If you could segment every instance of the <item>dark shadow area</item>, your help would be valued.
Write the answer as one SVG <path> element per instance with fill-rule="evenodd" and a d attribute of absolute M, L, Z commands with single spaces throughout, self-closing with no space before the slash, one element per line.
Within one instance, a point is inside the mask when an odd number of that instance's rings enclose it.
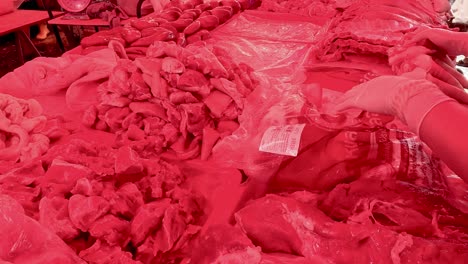
<path fill-rule="evenodd" d="M 16 48 L 14 35 L 10 34 L 0 38 L 0 77 L 13 70 L 21 65 L 19 61 Z M 32 39 L 35 45 L 40 52 L 42 56 L 51 57 L 56 57 L 61 55 L 61 52 L 56 42 L 56 40 L 53 34 L 49 34 L 46 40 L 38 40 Z M 24 48 L 25 61 L 29 61 L 35 57 L 34 54 L 26 44 Z M 65 39 L 64 35 L 62 39 L 66 40 Z"/>

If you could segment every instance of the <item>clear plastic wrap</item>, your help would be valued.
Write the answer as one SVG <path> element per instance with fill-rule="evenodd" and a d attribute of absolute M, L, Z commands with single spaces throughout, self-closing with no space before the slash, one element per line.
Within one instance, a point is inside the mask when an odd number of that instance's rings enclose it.
<path fill-rule="evenodd" d="M 302 65 L 312 46 L 316 33 L 320 28 L 320 21 L 298 15 L 274 13 L 247 10 L 212 32 L 211 37 L 207 42 L 211 45 L 228 50 L 233 59 L 241 63 L 245 63 L 254 69 L 260 82 L 255 91 L 247 98 L 243 112 L 239 119 L 241 126 L 233 135 L 225 138 L 215 146 L 215 158 L 235 167 L 245 169 L 247 174 L 267 178 L 274 170 L 279 161 L 278 156 L 271 154 L 257 152 L 263 132 L 272 125 L 285 125 L 286 116 L 292 113 L 298 113 L 304 103 L 303 97 L 298 93 L 307 77 L 303 70 Z M 308 84 L 310 97 L 315 104 L 319 105 L 321 101 L 321 89 L 315 88 L 313 84 Z M 228 158 L 225 153 L 230 153 Z"/>
<path fill-rule="evenodd" d="M 212 32 L 211 37 L 208 41 L 211 44 L 229 50 L 231 55 L 236 61 L 245 63 L 254 68 L 256 72 L 265 74 L 272 78 L 282 82 L 288 82 L 303 62 L 320 27 L 319 23 L 313 19 L 291 14 L 283 14 L 249 10 L 242 13 L 227 23 L 221 26 Z"/>
<path fill-rule="evenodd" d="M 324 89 L 317 85 L 294 84 L 287 87 L 260 87 L 249 99 L 243 114 L 240 118 L 241 127 L 231 136 L 224 138 L 213 150 L 215 159 L 222 159 L 232 167 L 244 169 L 249 176 L 261 179 L 269 178 L 275 173 L 273 186 L 289 189 L 302 189 L 327 190 L 338 184 L 346 182 L 351 178 L 361 177 L 370 178 L 379 177 L 393 180 L 397 179 L 419 188 L 426 188 L 439 195 L 446 195 L 448 190 L 444 172 L 440 162 L 414 134 L 407 132 L 409 130 L 402 123 L 391 116 L 370 113 L 359 110 L 352 110 L 339 114 L 327 114 L 327 110 L 340 93 Z M 303 130 L 297 157 L 290 157 L 262 152 L 259 149 L 265 131 L 272 126 L 283 126 L 292 124 L 307 124 Z M 227 157 L 224 153 L 231 153 Z"/>

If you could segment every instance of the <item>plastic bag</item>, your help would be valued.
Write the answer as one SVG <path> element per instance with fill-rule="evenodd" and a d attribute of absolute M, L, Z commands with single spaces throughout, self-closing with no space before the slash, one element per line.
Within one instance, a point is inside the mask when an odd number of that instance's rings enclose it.
<path fill-rule="evenodd" d="M 249 176 L 254 175 L 266 179 L 272 174 L 279 162 L 278 156 L 266 153 L 259 153 L 258 148 L 263 133 L 269 126 L 286 124 L 284 116 L 292 112 L 297 113 L 305 101 L 296 93 L 299 88 L 298 84 L 304 82 L 306 77 L 301 66 L 308 53 L 315 34 L 320 28 L 316 21 L 302 16 L 290 14 L 278 14 L 267 12 L 247 10 L 213 31 L 210 38 L 207 42 L 214 46 L 229 50 L 231 56 L 236 61 L 245 63 L 253 68 L 261 81 L 260 85 L 254 91 L 245 101 L 243 113 L 239 118 L 241 126 L 232 136 L 227 137 L 215 146 L 214 153 L 215 159 L 219 159 L 236 168 L 244 169 Z M 320 93 L 320 88 L 315 91 Z M 225 153 L 230 153 L 228 158 Z M 314 102 L 320 104 L 319 100 Z"/>
<path fill-rule="evenodd" d="M 299 91 L 302 87 L 306 90 L 310 88 L 315 91 L 316 97 L 310 97 L 313 102 L 321 103 L 321 91 L 319 87 L 314 87 L 289 84 L 273 83 L 262 83 L 246 100 L 244 110 L 242 114 L 239 118 L 240 128 L 231 135 L 220 141 L 213 149 L 213 158 L 216 160 L 222 160 L 229 166 L 244 170 L 250 176 L 260 179 L 265 179 L 275 172 L 283 157 L 270 153 L 260 152 L 259 147 L 264 133 L 270 126 L 281 126 L 289 124 L 296 124 L 299 122 L 294 118 L 299 116 L 302 108 L 307 102 Z M 224 153 L 230 153 L 228 157 Z M 315 93 L 309 91 L 310 95 Z"/>
<path fill-rule="evenodd" d="M 316 22 L 309 18 L 291 14 L 281 14 L 266 12 L 248 10 L 233 18 L 228 22 L 212 31 L 211 37 L 207 42 L 215 46 L 229 50 L 231 55 L 235 61 L 245 63 L 253 68 L 256 72 L 261 73 L 282 82 L 286 82 L 291 81 L 291 77 L 300 67 L 314 40 L 316 32 L 321 28 Z"/>
<path fill-rule="evenodd" d="M 215 158 L 222 158 L 233 167 L 244 169 L 249 176 L 261 179 L 273 176 L 272 190 L 299 189 L 328 190 L 338 184 L 360 177 L 376 177 L 403 181 L 418 188 L 426 188 L 440 195 L 447 195 L 447 185 L 441 163 L 414 134 L 409 133 L 405 125 L 391 116 L 370 113 L 360 110 L 351 110 L 337 115 L 327 114 L 326 109 L 331 106 L 338 93 L 323 89 L 318 86 L 311 86 L 296 84 L 287 90 L 263 88 L 268 97 L 262 97 L 262 87 L 258 89 L 248 103 L 240 120 L 241 128 L 221 141 L 213 150 Z M 272 126 L 284 126 L 294 124 L 306 124 L 302 132 L 297 158 L 261 152 L 259 148 L 265 131 Z M 225 153 L 232 153 L 227 157 L 222 155 Z M 306 93 L 308 89 L 316 92 Z"/>

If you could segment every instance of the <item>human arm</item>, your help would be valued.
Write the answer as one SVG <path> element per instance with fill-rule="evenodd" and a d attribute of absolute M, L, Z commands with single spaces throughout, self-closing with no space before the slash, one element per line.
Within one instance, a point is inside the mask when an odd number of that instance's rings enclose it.
<path fill-rule="evenodd" d="M 468 99 L 468 94 L 455 92 L 450 96 L 443 92 L 434 84 L 426 80 L 421 79 L 417 80 L 399 76 L 382 76 L 365 83 L 356 86 L 337 101 L 336 111 L 354 107 L 363 109 L 371 112 L 394 115 L 408 125 L 411 131 L 416 133 L 450 168 L 468 183 L 468 167 L 465 154 L 468 150 L 468 142 L 463 140 L 468 133 L 468 109 L 457 101 L 464 101 Z M 455 91 L 463 91 L 459 89 Z"/>
<path fill-rule="evenodd" d="M 429 112 L 421 123 L 420 132 L 420 139 L 424 142 L 460 177 L 468 184 L 468 165 L 467 161 L 468 153 L 468 108 L 464 105 L 452 101 L 442 103 L 436 106 Z"/>
<path fill-rule="evenodd" d="M 459 55 L 468 54 L 468 32 L 457 32 L 444 29 L 430 28 L 420 28 L 413 33 L 408 35 L 406 38 L 406 44 L 424 44 L 425 42 L 429 42 L 436 46 L 450 56 L 455 56 Z"/>

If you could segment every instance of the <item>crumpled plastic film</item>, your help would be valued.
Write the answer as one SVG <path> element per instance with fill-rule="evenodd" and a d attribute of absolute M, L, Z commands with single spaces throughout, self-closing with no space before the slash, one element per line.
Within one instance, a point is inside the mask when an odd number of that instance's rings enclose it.
<path fill-rule="evenodd" d="M 274 172 L 281 161 L 281 157 L 266 153 L 259 152 L 258 147 L 264 132 L 269 126 L 286 124 L 286 116 L 298 114 L 303 106 L 305 101 L 299 92 L 306 77 L 302 65 L 311 48 L 316 34 L 320 28 L 320 23 L 314 19 L 292 14 L 274 13 L 248 10 L 242 13 L 229 22 L 213 31 L 208 43 L 229 51 L 234 60 L 248 64 L 254 69 L 262 81 L 259 86 L 247 99 L 243 113 L 239 118 L 241 126 L 233 135 L 225 138 L 214 147 L 214 158 L 224 159 L 225 162 L 234 167 L 245 169 L 247 174 L 260 177 Z M 321 97 L 311 98 L 315 104 L 320 104 Z M 228 158 L 223 154 L 230 153 Z"/>
<path fill-rule="evenodd" d="M 283 158 L 280 156 L 259 151 L 259 147 L 264 131 L 271 126 L 278 126 L 286 124 L 286 117 L 292 113 L 298 113 L 304 104 L 304 101 L 297 92 L 298 88 L 297 85 L 293 88 L 284 84 L 273 84 L 263 84 L 254 91 L 247 99 L 243 113 L 239 118 L 240 126 L 232 135 L 225 138 L 219 142 L 213 149 L 213 158 L 222 160 L 229 166 L 245 170 L 249 176 L 258 177 L 265 177 L 275 171 Z M 230 153 L 228 157 L 224 153 Z"/>
<path fill-rule="evenodd" d="M 291 78 L 300 67 L 309 51 L 316 34 L 321 27 L 318 22 L 313 19 L 291 14 L 272 13 L 248 10 L 244 12 L 227 23 L 213 31 L 211 39 L 207 41 L 216 46 L 229 50 L 234 59 L 239 62 L 243 62 L 254 68 L 257 72 L 266 74 L 270 78 L 283 82 L 291 81 Z"/>
<path fill-rule="evenodd" d="M 246 10 L 237 17 L 213 31 L 213 35 L 222 35 L 222 34 L 255 38 L 267 40 L 273 40 L 287 42 L 291 41 L 296 42 L 309 43 L 314 41 L 316 33 L 322 26 L 320 22 L 313 18 L 308 18 L 292 14 L 280 13 L 273 13 L 251 10 Z"/>

